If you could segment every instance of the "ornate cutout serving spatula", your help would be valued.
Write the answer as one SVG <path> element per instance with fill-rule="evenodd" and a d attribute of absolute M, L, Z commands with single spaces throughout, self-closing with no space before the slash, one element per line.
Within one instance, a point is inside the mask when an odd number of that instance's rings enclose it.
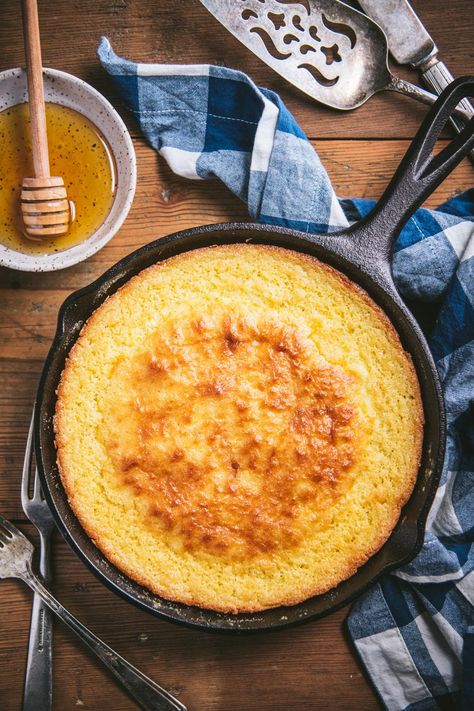
<path fill-rule="evenodd" d="M 344 110 L 356 108 L 378 91 L 393 90 L 412 97 L 426 104 L 431 104 L 436 100 L 436 96 L 392 74 L 388 67 L 388 53 L 386 36 L 380 27 L 365 15 L 339 0 L 200 0 L 205 7 L 233 34 L 262 60 L 291 83 L 314 99 L 331 107 Z M 457 112 L 468 118 L 460 108 Z"/>

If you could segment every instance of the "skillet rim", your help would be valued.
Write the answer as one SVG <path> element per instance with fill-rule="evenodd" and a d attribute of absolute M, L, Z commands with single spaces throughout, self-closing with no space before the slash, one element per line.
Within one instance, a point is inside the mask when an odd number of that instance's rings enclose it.
<path fill-rule="evenodd" d="M 99 579 L 115 592 L 134 604 L 163 619 L 207 631 L 243 633 L 282 629 L 325 616 L 351 602 L 379 580 L 381 576 L 410 561 L 419 551 L 422 545 L 427 516 L 441 476 L 445 448 L 446 426 L 442 391 L 434 362 L 425 339 L 418 325 L 399 296 L 392 281 L 388 257 L 376 255 L 373 264 L 361 264 L 358 251 L 352 260 L 342 253 L 351 251 L 350 235 L 352 228 L 340 232 L 320 235 L 307 234 L 295 230 L 249 222 L 206 225 L 177 232 L 147 244 L 121 259 L 90 284 L 70 294 L 59 308 L 57 327 L 40 379 L 35 410 L 35 449 L 40 476 L 45 494 L 59 529 L 73 549 Z M 55 463 L 47 473 L 43 454 L 46 446 L 55 453 L 52 419 L 56 400 L 56 390 L 66 357 L 79 334 L 84 322 L 101 303 L 134 275 L 148 266 L 176 254 L 206 246 L 239 242 L 269 244 L 311 255 L 339 270 L 364 289 L 387 316 L 400 337 L 403 348 L 410 351 L 422 390 L 423 409 L 428 419 L 425 387 L 429 384 L 437 407 L 435 453 L 431 448 L 433 437 L 427 442 L 425 425 L 421 461 L 412 495 L 402 510 L 400 518 L 385 544 L 352 576 L 324 594 L 309 598 L 293 606 L 273 608 L 255 613 L 228 614 L 199 608 L 163 599 L 131 580 L 108 560 L 85 533 L 70 507 Z M 404 324 L 401 331 L 408 330 L 419 352 L 407 348 L 406 333 L 400 333 L 399 320 Z M 426 482 L 419 493 L 420 475 L 428 466 L 431 470 L 425 473 Z M 52 366 L 55 366 L 53 394 L 48 381 Z M 420 499 L 415 512 L 407 512 L 415 498 Z M 402 552 L 396 556 L 393 550 L 398 541 Z M 205 243 L 188 245 L 197 239 Z M 57 500 L 62 504 L 62 511 L 58 510 Z M 394 313 L 387 311 L 386 302 Z M 58 358 L 63 364 L 57 369 Z"/>

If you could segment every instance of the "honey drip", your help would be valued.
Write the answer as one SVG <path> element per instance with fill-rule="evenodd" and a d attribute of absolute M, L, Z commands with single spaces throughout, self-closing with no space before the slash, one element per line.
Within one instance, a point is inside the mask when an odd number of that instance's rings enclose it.
<path fill-rule="evenodd" d="M 20 196 L 21 184 L 24 177 L 33 175 L 28 105 L 20 104 L 0 112 L 0 243 L 20 252 L 31 254 L 44 254 L 62 251 L 82 242 L 95 232 L 110 211 L 114 198 L 116 183 L 116 171 L 111 151 L 103 136 L 92 122 L 74 110 L 56 104 L 46 103 L 46 114 L 51 174 L 63 177 L 69 199 L 74 202 L 76 215 L 68 233 L 61 237 L 34 242 L 23 236 L 20 209 Z"/>

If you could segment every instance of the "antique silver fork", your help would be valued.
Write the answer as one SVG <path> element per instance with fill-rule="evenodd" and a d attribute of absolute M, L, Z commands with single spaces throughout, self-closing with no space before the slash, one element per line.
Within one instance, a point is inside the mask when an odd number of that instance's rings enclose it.
<path fill-rule="evenodd" d="M 50 609 L 82 639 L 88 647 L 100 659 L 113 675 L 117 678 L 140 707 L 146 711 L 187 711 L 186 707 L 178 700 L 133 666 L 97 637 L 65 608 L 59 602 L 32 571 L 33 545 L 16 527 L 0 515 L 0 579 L 15 578 L 23 580 L 34 592 L 38 594 Z M 37 706 L 37 711 L 42 707 Z"/>
<path fill-rule="evenodd" d="M 35 593 L 32 606 L 27 663 L 26 667 L 22 711 L 50 711 L 52 706 L 52 615 L 40 596 Z M 51 580 L 51 536 L 54 526 L 54 521 L 48 505 L 42 494 L 38 472 L 35 465 L 33 478 L 33 450 L 32 441 L 35 409 L 33 409 L 26 446 L 23 468 L 21 492 L 22 507 L 25 514 L 38 530 L 40 538 L 40 549 L 39 572 L 47 586 Z"/>

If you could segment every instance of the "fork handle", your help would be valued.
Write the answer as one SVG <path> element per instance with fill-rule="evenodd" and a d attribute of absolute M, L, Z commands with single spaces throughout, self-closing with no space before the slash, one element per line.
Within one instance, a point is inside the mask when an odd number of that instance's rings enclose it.
<path fill-rule="evenodd" d="M 39 595 L 34 594 L 31 616 L 28 654 L 24 686 L 24 691 L 22 711 L 36 711 L 40 710 L 49 711 L 52 707 L 52 620 L 50 610 L 44 603 Z"/>
<path fill-rule="evenodd" d="M 411 83 L 404 79 L 390 75 L 389 81 L 383 89 L 397 92 L 413 98 L 426 105 L 433 105 L 438 96 L 427 91 L 416 85 Z M 452 113 L 452 115 L 458 117 L 466 122 L 468 122 L 472 115 L 470 111 L 465 109 L 461 103 Z"/>
<path fill-rule="evenodd" d="M 32 606 L 28 652 L 24 688 L 22 711 L 50 711 L 52 707 L 52 615 L 50 609 L 43 601 L 40 595 L 35 592 Z M 40 572 L 47 584 L 51 579 L 50 554 L 50 535 L 44 535 L 40 533 L 41 541 Z"/>
<path fill-rule="evenodd" d="M 81 638 L 88 647 L 121 683 L 132 697 L 144 711 L 188 711 L 184 705 L 165 690 L 134 667 L 96 636 L 66 609 L 59 602 L 29 569 L 22 577 L 34 592 L 38 594 L 50 609 Z"/>

